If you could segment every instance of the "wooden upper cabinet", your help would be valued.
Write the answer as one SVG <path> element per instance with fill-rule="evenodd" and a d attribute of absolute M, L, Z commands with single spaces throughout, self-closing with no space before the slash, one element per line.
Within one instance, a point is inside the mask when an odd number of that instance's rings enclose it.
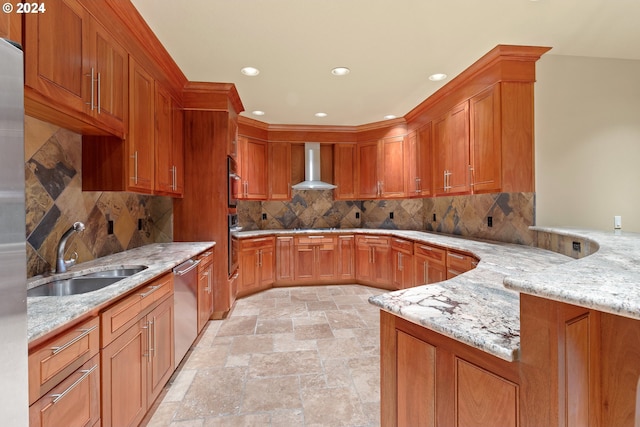
<path fill-rule="evenodd" d="M 432 138 L 434 154 L 433 189 L 436 195 L 445 195 L 464 194 L 470 192 L 470 174 L 471 170 L 469 148 L 469 101 L 464 101 L 437 119 L 433 121 Z"/>
<path fill-rule="evenodd" d="M 375 198 L 379 196 L 378 163 L 378 145 L 377 141 L 358 144 L 358 160 L 359 170 L 358 193 L 359 198 Z"/>
<path fill-rule="evenodd" d="M 183 112 L 168 91 L 156 82 L 155 87 L 155 193 L 181 197 L 184 187 L 184 173 Z"/>
<path fill-rule="evenodd" d="M 405 180 L 406 172 L 404 149 L 405 141 L 404 137 L 399 137 L 385 138 L 379 142 L 379 165 L 378 170 L 380 185 L 380 197 L 404 197 L 406 194 Z"/>
<path fill-rule="evenodd" d="M 152 76 L 135 62 L 134 58 L 130 58 L 129 81 L 129 134 L 127 142 L 128 154 L 129 191 L 135 191 L 145 193 L 153 193 L 154 185 L 154 157 L 155 153 L 154 126 L 155 100 L 154 96 L 155 90 L 154 80 Z"/>
<path fill-rule="evenodd" d="M 501 187 L 501 154 L 500 85 L 496 85 L 470 99 L 470 141 L 472 161 L 472 186 L 474 192 L 488 192 L 499 191 Z"/>
<path fill-rule="evenodd" d="M 103 27 L 76 0 L 54 0 L 47 4 L 46 13 L 25 14 L 25 85 L 36 92 L 26 91 L 27 101 L 34 97 L 37 103 L 46 105 L 51 109 L 36 108 L 32 111 L 31 102 L 25 102 L 28 113 L 70 128 L 77 128 L 77 120 L 83 121 L 92 127 L 99 133 L 108 133 L 122 137 L 125 132 L 127 92 L 127 53 Z"/>
<path fill-rule="evenodd" d="M 21 46 L 23 42 L 22 37 L 22 15 L 15 13 L 4 13 L 0 15 L 0 38 L 8 39 L 21 44 Z"/>
<path fill-rule="evenodd" d="M 291 199 L 291 148 L 289 143 L 285 142 L 268 143 L 268 160 L 269 200 L 287 200 Z"/>
<path fill-rule="evenodd" d="M 336 200 L 352 200 L 357 199 L 357 153 L 355 144 L 335 144 L 334 149 L 334 183 L 337 187 L 334 191 L 334 196 Z"/>
<path fill-rule="evenodd" d="M 91 27 L 89 48 L 93 50 L 90 56 L 92 63 L 91 69 L 94 75 L 93 90 L 93 105 L 85 103 L 85 110 L 89 110 L 89 114 L 96 116 L 101 122 L 115 129 L 124 129 L 128 99 L 127 91 L 128 87 L 128 55 L 124 48 L 118 44 L 102 25 L 91 18 Z"/>
<path fill-rule="evenodd" d="M 91 79 L 88 54 L 85 43 L 90 17 L 89 13 L 75 0 L 54 0 L 47 4 L 47 13 L 25 14 L 25 84 L 47 98 L 64 105 L 77 112 L 84 112 L 85 104 L 90 102 Z"/>
<path fill-rule="evenodd" d="M 406 187 L 408 197 L 427 197 L 431 195 L 432 177 L 432 146 L 431 142 L 432 134 L 432 124 L 429 123 L 417 131 L 412 132 L 405 137 L 406 141 L 405 152 L 406 150 L 405 162 L 408 170 Z"/>
<path fill-rule="evenodd" d="M 268 196 L 268 168 L 267 166 L 268 152 L 267 142 L 246 138 L 248 137 L 239 137 L 239 147 L 241 176 L 242 180 L 241 198 L 248 200 L 266 200 Z"/>

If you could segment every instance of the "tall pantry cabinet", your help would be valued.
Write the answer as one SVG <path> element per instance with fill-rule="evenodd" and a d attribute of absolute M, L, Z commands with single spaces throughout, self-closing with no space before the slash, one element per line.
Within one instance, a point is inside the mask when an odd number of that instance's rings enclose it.
<path fill-rule="evenodd" d="M 235 145 L 228 139 L 233 137 L 231 130 L 237 128 L 237 114 L 244 110 L 234 84 L 190 82 L 186 86 L 183 94 L 184 108 L 184 161 L 185 165 L 184 194 L 183 198 L 174 200 L 174 241 L 215 241 L 213 283 L 214 294 L 213 299 L 214 308 L 212 318 L 223 318 L 231 307 L 235 298 L 233 291 L 233 278 L 228 275 L 228 236 L 227 217 L 228 213 L 227 192 L 227 156 L 234 154 L 227 151 Z"/>

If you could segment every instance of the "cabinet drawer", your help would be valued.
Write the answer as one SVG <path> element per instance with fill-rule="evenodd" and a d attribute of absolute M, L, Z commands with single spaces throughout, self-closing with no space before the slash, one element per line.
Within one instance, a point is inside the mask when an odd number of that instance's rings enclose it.
<path fill-rule="evenodd" d="M 313 235 L 309 235 L 307 236 L 297 236 L 295 240 L 296 245 L 321 245 L 325 247 L 328 245 L 330 247 L 335 244 L 335 236 Z"/>
<path fill-rule="evenodd" d="M 360 235 L 356 237 L 356 244 L 359 245 L 380 246 L 389 247 L 390 243 L 390 238 L 385 236 L 368 236 Z"/>
<path fill-rule="evenodd" d="M 256 249 L 261 248 L 267 246 L 267 247 L 273 245 L 274 240 L 273 237 L 265 237 L 261 238 L 245 239 L 240 240 L 240 250 L 251 249 Z"/>
<path fill-rule="evenodd" d="M 29 403 L 32 404 L 64 379 L 99 352 L 99 320 L 97 316 L 88 321 L 67 330 L 46 343 L 37 350 L 32 352 L 28 357 L 29 375 Z"/>
<path fill-rule="evenodd" d="M 474 268 L 477 264 L 477 259 L 471 255 L 466 253 L 451 251 L 447 251 L 447 279 L 451 278 L 470 270 Z"/>
<path fill-rule="evenodd" d="M 130 326 L 136 322 L 146 309 L 167 296 L 173 293 L 173 275 L 169 273 L 139 288 L 133 293 L 112 305 L 108 309 L 101 313 L 102 349 Z"/>
<path fill-rule="evenodd" d="M 213 261 L 213 250 L 209 250 L 198 255 L 197 259 L 201 261 L 198 265 L 198 273 L 201 274 L 204 272 Z"/>
<path fill-rule="evenodd" d="M 396 238 L 392 238 L 391 241 L 391 247 L 396 250 L 404 253 L 409 255 L 413 254 L 413 242 L 408 240 Z"/>
<path fill-rule="evenodd" d="M 100 379 L 99 354 L 95 356 L 68 377 L 46 395 L 29 407 L 30 427 L 88 426 L 96 425 L 100 418 Z"/>
<path fill-rule="evenodd" d="M 425 244 L 419 243 L 415 243 L 414 249 L 416 254 L 424 257 L 428 259 L 432 262 L 437 264 L 446 265 L 446 257 L 447 251 L 441 248 Z"/>

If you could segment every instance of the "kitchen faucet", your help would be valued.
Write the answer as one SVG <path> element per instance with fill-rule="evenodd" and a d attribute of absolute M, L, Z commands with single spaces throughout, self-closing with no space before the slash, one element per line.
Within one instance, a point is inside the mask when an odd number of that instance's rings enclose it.
<path fill-rule="evenodd" d="M 57 248 L 56 267 L 56 273 L 61 273 L 66 272 L 68 267 L 75 265 L 78 255 L 75 251 L 72 256 L 69 260 L 64 260 L 64 254 L 66 242 L 73 232 L 80 232 L 84 230 L 85 226 L 83 223 L 78 221 L 73 224 L 62 236 L 60 240 Z"/>

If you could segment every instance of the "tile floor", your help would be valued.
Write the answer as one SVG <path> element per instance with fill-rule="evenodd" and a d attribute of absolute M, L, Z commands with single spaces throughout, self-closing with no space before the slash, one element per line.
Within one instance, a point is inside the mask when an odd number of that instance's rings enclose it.
<path fill-rule="evenodd" d="M 163 392 L 146 427 L 272 426 L 276 427 L 301 426 L 380 426 L 379 405 L 379 309 L 366 302 L 370 296 L 380 294 L 384 290 L 358 285 L 334 285 L 275 288 L 239 300 L 228 318 L 221 321 L 210 321 L 203 333 Z"/>

